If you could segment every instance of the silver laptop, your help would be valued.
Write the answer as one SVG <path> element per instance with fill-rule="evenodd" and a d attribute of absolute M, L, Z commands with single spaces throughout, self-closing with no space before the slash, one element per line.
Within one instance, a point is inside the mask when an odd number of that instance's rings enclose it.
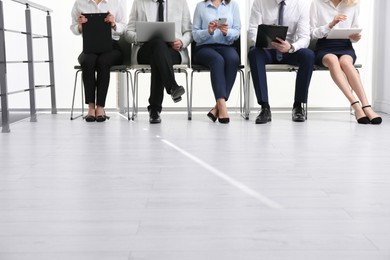
<path fill-rule="evenodd" d="M 162 38 L 165 42 L 174 42 L 175 38 L 175 23 L 173 22 L 136 22 L 137 43 L 138 42 L 146 42 L 152 39 L 153 38 L 158 37 Z"/>

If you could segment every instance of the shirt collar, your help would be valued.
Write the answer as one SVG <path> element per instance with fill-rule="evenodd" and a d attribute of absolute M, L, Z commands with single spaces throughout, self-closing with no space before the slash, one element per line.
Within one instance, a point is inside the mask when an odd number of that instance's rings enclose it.
<path fill-rule="evenodd" d="M 283 0 L 275 0 L 278 6 Z M 287 5 L 288 1 L 286 0 L 284 0 L 286 5 Z"/>
<path fill-rule="evenodd" d="M 214 6 L 211 1 L 212 0 L 208 0 L 205 4 L 207 5 L 205 6 L 210 6 L 210 5 Z M 222 4 L 221 2 L 222 5 L 226 5 L 225 0 L 222 0 Z"/>

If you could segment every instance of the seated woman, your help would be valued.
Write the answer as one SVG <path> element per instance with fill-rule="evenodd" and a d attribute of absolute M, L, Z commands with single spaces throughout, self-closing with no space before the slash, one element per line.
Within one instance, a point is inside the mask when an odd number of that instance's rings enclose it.
<path fill-rule="evenodd" d="M 216 101 L 215 105 L 207 115 L 214 123 L 217 119 L 221 123 L 229 123 L 229 118 L 226 103 L 228 99 L 236 78 L 238 67 L 240 63 L 239 56 L 235 48 L 232 46 L 233 42 L 239 38 L 241 25 L 238 5 L 235 1 L 227 0 L 205 0 L 198 3 L 194 12 L 193 29 L 193 37 L 196 44 L 195 51 L 193 55 L 195 63 L 207 66 L 210 70 L 211 83 Z"/>
<path fill-rule="evenodd" d="M 356 60 L 356 55 L 353 47 L 351 41 L 356 42 L 360 40 L 361 36 L 359 33 L 350 35 L 348 39 L 325 39 L 332 28 L 358 28 L 358 17 L 360 5 L 357 0 L 333 0 L 329 1 L 319 0 L 313 0 L 311 7 L 311 34 L 313 39 L 318 39 L 315 52 L 316 56 L 315 63 L 329 68 L 332 78 L 337 85 L 350 102 L 355 111 L 355 116 L 358 123 L 363 124 L 381 124 L 382 119 L 371 107 L 367 99 L 358 71 L 353 67 Z M 350 88 L 356 93 L 358 99 L 356 99 Z"/>
<path fill-rule="evenodd" d="M 84 85 L 85 95 L 85 102 L 89 105 L 88 113 L 85 119 L 88 122 L 102 122 L 109 118 L 106 115 L 104 109 L 110 78 L 110 67 L 114 65 L 118 65 L 122 63 L 123 57 L 118 42 L 120 36 L 124 31 L 126 27 L 126 4 L 125 0 L 113 0 L 109 1 L 97 0 L 76 0 L 71 13 L 72 19 L 72 24 L 70 28 L 75 35 L 80 35 L 82 32 L 82 24 L 87 23 L 88 19 L 82 14 L 87 13 L 108 13 L 104 21 L 111 24 L 112 38 L 112 50 L 108 52 L 98 53 L 80 53 L 78 60 L 82 68 L 82 77 Z"/>

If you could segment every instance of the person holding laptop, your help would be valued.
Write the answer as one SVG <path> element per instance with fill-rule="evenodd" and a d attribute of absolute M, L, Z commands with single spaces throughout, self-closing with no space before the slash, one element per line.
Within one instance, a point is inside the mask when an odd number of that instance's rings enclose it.
<path fill-rule="evenodd" d="M 179 102 L 185 91 L 183 87 L 178 85 L 175 79 L 173 68 L 173 64 L 184 64 L 188 63 L 188 57 L 187 46 L 191 43 L 192 39 L 191 31 L 192 27 L 191 19 L 188 5 L 186 0 L 134 0 L 127 27 L 126 34 L 126 40 L 133 44 L 133 54 L 132 61 L 141 64 L 149 64 L 151 67 L 151 81 L 149 103 L 148 109 L 149 113 L 149 122 L 153 124 L 161 122 L 160 114 L 162 110 L 162 105 L 165 87 L 167 93 L 170 94 L 174 102 Z M 172 42 L 166 42 L 158 35 L 146 42 L 139 42 L 137 38 L 136 23 L 144 21 L 151 22 L 161 21 L 175 22 L 175 35 L 176 39 Z"/>
<path fill-rule="evenodd" d="M 238 67 L 240 63 L 239 56 L 236 49 L 232 46 L 233 42 L 239 38 L 241 26 L 239 7 L 237 2 L 229 0 L 205 0 L 197 4 L 194 14 L 193 30 L 192 31 L 194 40 L 196 43 L 195 53 L 193 54 L 194 62 L 209 67 L 212 86 L 216 103 L 207 115 L 214 123 L 217 119 L 221 123 L 229 123 L 229 118 L 226 103 L 228 99 L 236 78 Z"/>
<path fill-rule="evenodd" d="M 360 33 L 351 34 L 348 39 L 327 39 L 326 37 L 333 28 L 358 28 L 358 20 L 360 5 L 358 0 L 332 0 L 328 1 L 320 0 L 313 0 L 311 7 L 311 32 L 312 38 L 317 39 L 315 54 L 315 63 L 329 68 L 330 73 L 334 81 L 349 101 L 355 112 L 356 121 L 360 124 L 381 124 L 382 119 L 370 106 L 367 98 L 358 72 L 354 66 L 356 59 L 356 55 L 351 42 L 358 42 L 361 38 Z M 357 94 L 358 100 L 351 91 L 351 88 Z"/>
<path fill-rule="evenodd" d="M 78 60 L 82 68 L 82 76 L 85 92 L 85 101 L 88 106 L 88 113 L 85 119 L 88 123 L 93 121 L 102 122 L 108 119 L 104 110 L 105 104 L 110 78 L 110 66 L 121 64 L 123 59 L 121 50 L 117 42 L 124 31 L 126 27 L 126 0 L 112 0 L 108 1 L 102 0 L 76 0 L 71 12 L 72 22 L 70 29 L 76 35 L 82 35 L 83 24 L 88 23 L 88 19 L 82 14 L 93 13 L 108 13 L 104 20 L 111 25 L 112 39 L 112 50 L 104 52 L 90 53 L 83 52 L 79 55 Z M 99 30 L 95 33 L 99 34 Z"/>
<path fill-rule="evenodd" d="M 292 120 L 295 122 L 304 122 L 306 119 L 306 113 L 302 107 L 302 103 L 307 103 L 308 94 L 308 90 L 313 70 L 314 60 L 314 55 L 313 51 L 307 48 L 310 42 L 310 21 L 309 17 L 310 3 L 305 0 L 254 0 L 251 10 L 249 23 L 248 38 L 252 46 L 248 54 L 249 61 L 253 82 L 258 104 L 261 105 L 261 111 L 254 122 L 257 124 L 264 124 L 271 121 L 271 112 L 268 97 L 268 92 L 266 72 L 265 68 L 266 64 L 288 64 L 300 66 L 296 78 L 295 89 L 295 94 L 292 113 Z M 259 24 L 266 24 L 270 25 L 274 24 L 288 26 L 286 41 L 278 37 L 276 42 L 272 42 L 273 49 L 261 48 L 254 47 L 256 40 L 257 32 Z"/>

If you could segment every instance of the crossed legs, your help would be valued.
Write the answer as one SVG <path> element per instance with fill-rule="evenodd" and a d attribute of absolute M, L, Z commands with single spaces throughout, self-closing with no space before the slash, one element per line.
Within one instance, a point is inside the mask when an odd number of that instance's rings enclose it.
<path fill-rule="evenodd" d="M 354 66 L 352 57 L 348 55 L 344 55 L 339 58 L 333 54 L 328 54 L 323 57 L 323 64 L 329 68 L 331 76 L 334 81 L 352 105 L 355 111 L 355 116 L 357 120 L 358 120 L 367 116 L 371 122 L 374 118 L 379 118 L 379 116 L 370 106 L 365 92 L 358 72 Z M 360 106 L 356 98 L 353 93 L 353 92 L 357 95 L 358 99 L 361 102 Z M 354 92 L 349 91 L 351 87 Z"/>

